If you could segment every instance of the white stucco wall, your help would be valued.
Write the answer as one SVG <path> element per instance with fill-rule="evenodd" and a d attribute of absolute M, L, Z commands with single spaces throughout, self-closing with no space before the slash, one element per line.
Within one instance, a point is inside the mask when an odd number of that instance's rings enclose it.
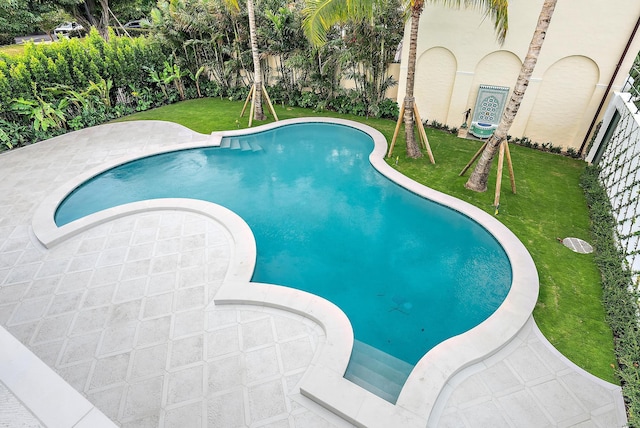
<path fill-rule="evenodd" d="M 516 137 L 526 136 L 541 143 L 550 141 L 557 146 L 579 148 L 640 14 L 640 0 L 563 0 L 558 3 L 532 79 L 510 134 Z M 534 31 L 543 0 L 511 0 L 509 6 L 509 32 L 502 47 L 497 43 L 491 21 L 476 10 L 457 10 L 429 4 L 425 7 L 420 23 L 417 58 L 415 96 L 422 116 L 456 126 L 462 123 L 464 110 L 474 107 L 479 84 L 513 87 Z M 640 50 L 640 31 L 634 39 L 611 90 L 620 90 L 635 56 Z M 400 74 L 398 100 L 402 101 L 405 91 L 409 27 L 407 23 Z"/>

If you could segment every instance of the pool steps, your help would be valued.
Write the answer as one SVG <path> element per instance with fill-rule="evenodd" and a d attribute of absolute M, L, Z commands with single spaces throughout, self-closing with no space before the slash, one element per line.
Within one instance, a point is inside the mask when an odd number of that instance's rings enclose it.
<path fill-rule="evenodd" d="M 395 404 L 405 382 L 412 370 L 414 366 L 355 339 L 351 358 L 344 377 L 348 380 L 358 385 L 381 398 L 393 404 Z"/>
<path fill-rule="evenodd" d="M 254 142 L 249 141 L 231 137 L 229 138 L 222 138 L 219 148 L 235 150 L 248 151 L 256 152 L 264 150 L 260 145 Z"/>

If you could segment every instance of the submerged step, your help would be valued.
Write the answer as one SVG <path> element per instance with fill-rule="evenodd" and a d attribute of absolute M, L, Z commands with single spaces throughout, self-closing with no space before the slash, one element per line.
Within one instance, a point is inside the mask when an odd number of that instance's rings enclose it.
<path fill-rule="evenodd" d="M 390 376 L 407 378 L 415 366 L 408 363 L 363 342 L 354 339 L 354 344 L 351 359 L 357 361 L 362 365 L 362 361 L 367 361 L 367 364 L 389 371 Z"/>
<path fill-rule="evenodd" d="M 245 141 L 240 141 L 240 147 L 242 151 L 247 151 L 251 150 L 251 146 L 249 142 Z"/>
<path fill-rule="evenodd" d="M 344 377 L 380 397 L 394 404 L 406 380 L 413 369 L 413 365 L 407 363 L 386 353 L 359 341 L 354 341 L 354 346 L 350 361 Z"/>
<path fill-rule="evenodd" d="M 220 147 L 221 148 L 229 148 L 231 143 L 229 138 L 224 138 L 221 140 Z"/>
<path fill-rule="evenodd" d="M 232 150 L 236 150 L 241 148 L 239 140 L 236 138 L 232 138 L 230 143 L 230 147 Z"/>
<path fill-rule="evenodd" d="M 401 385 L 385 383 L 376 378 L 375 373 L 365 367 L 356 364 L 353 368 L 351 364 L 344 377 L 357 385 L 381 398 L 393 404 L 395 404 L 403 386 Z"/>

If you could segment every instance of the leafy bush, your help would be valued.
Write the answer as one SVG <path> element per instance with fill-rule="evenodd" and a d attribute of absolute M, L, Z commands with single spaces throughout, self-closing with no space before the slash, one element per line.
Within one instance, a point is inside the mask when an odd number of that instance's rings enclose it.
<path fill-rule="evenodd" d="M 573 158 L 579 158 L 580 156 L 579 152 L 574 148 L 572 147 L 568 147 L 566 152 L 567 156 L 569 156 Z"/>
<path fill-rule="evenodd" d="M 0 141 L 0 150 L 16 147 L 54 136 L 69 129 L 75 130 L 101 123 L 123 114 L 127 111 L 142 110 L 165 103 L 165 99 L 158 97 L 148 74 L 140 65 L 160 69 L 166 58 L 160 46 L 142 37 L 134 39 L 112 35 L 108 42 L 101 38 L 94 28 L 85 39 L 66 39 L 50 44 L 28 44 L 22 56 L 0 58 L 0 113 L 1 129 L 6 133 L 7 123 L 12 123 L 11 141 Z M 172 97 L 178 98 L 180 86 L 173 81 L 175 86 Z M 171 70 L 176 76 L 181 71 Z"/>
<path fill-rule="evenodd" d="M 625 257 L 616 242 L 616 225 L 608 197 L 599 180 L 599 168 L 589 165 L 581 177 L 581 185 L 584 191 L 590 211 L 592 232 L 595 250 L 595 260 L 601 273 L 603 289 L 603 302 L 607 316 L 607 320 L 613 331 L 618 368 L 617 372 L 621 380 L 623 394 L 627 408 L 629 427 L 640 427 L 640 333 L 638 315 L 638 299 L 640 295 L 633 284 L 631 272 L 627 267 Z"/>
<path fill-rule="evenodd" d="M 382 118 L 386 118 L 397 119 L 399 112 L 399 107 L 397 102 L 387 98 L 378 103 L 378 113 L 377 117 Z"/>

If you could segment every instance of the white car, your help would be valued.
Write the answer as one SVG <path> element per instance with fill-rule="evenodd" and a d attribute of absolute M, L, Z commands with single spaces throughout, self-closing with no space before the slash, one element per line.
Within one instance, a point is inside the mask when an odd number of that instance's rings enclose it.
<path fill-rule="evenodd" d="M 65 37 L 78 37 L 84 34 L 84 30 L 83 26 L 75 22 L 64 22 L 54 29 L 54 33 L 58 38 Z"/>

